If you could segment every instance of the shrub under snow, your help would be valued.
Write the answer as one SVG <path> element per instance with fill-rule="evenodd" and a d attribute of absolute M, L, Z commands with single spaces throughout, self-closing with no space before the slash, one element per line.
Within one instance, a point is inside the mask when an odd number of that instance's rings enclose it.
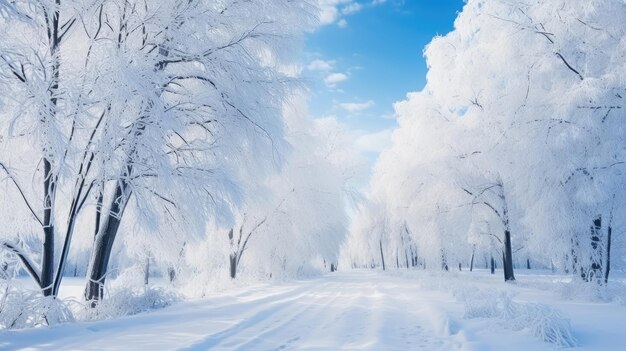
<path fill-rule="evenodd" d="M 95 308 L 90 308 L 86 306 L 78 314 L 82 319 L 89 320 L 97 320 L 123 317 L 166 307 L 178 301 L 179 297 L 175 294 L 162 288 L 149 288 L 145 289 L 122 289 L 112 294 L 108 297 L 99 302 Z"/>
<path fill-rule="evenodd" d="M 48 326 L 66 322 L 70 322 L 74 321 L 74 317 L 69 305 L 68 301 L 65 300 L 42 296 L 39 291 L 26 290 L 15 286 L 10 281 L 0 281 L 0 329 L 18 329 L 42 326 Z"/>
<path fill-rule="evenodd" d="M 498 294 L 481 291 L 470 292 L 464 291 L 458 295 L 464 304 L 466 318 L 496 318 L 504 322 L 505 326 L 513 330 L 528 330 L 536 337 L 542 340 L 556 345 L 560 347 L 573 347 L 578 345 L 577 341 L 573 335 L 569 319 L 556 309 L 550 306 L 539 303 L 525 303 L 513 301 L 511 294 L 504 292 Z"/>

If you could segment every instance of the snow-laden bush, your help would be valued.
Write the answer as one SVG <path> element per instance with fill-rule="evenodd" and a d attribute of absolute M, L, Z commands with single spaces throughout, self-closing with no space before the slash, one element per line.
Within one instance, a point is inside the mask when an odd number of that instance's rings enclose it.
<path fill-rule="evenodd" d="M 156 288 L 134 289 L 131 288 L 127 289 L 121 289 L 113 293 L 98 303 L 96 307 L 91 308 L 87 305 L 77 313 L 80 318 L 86 320 L 98 320 L 123 317 L 166 307 L 180 300 L 177 294 L 162 288 Z"/>
<path fill-rule="evenodd" d="M 462 295 L 460 300 L 464 303 L 464 317 L 469 319 L 474 318 L 491 318 L 498 317 L 500 313 L 498 307 L 497 300 L 491 298 L 486 294 L 482 292 L 476 292 L 471 298 L 464 294 Z"/>
<path fill-rule="evenodd" d="M 573 347 L 578 344 L 572 332 L 570 321 L 555 308 L 544 304 L 515 302 L 511 293 L 503 292 L 497 294 L 478 290 L 476 291 L 463 291 L 455 294 L 464 305 L 465 313 L 465 318 L 495 318 L 503 322 L 504 327 L 514 330 L 528 330 L 536 337 L 546 342 L 562 347 Z"/>
<path fill-rule="evenodd" d="M 516 330 L 528 328 L 533 335 L 544 341 L 563 347 L 573 347 L 577 345 L 577 341 L 572 333 L 570 321 L 557 310 L 547 305 L 538 303 L 518 303 L 513 301 L 509 298 L 506 298 L 501 301 L 505 307 L 505 311 L 513 312 L 509 316 L 510 325 Z"/>
<path fill-rule="evenodd" d="M 626 284 L 619 281 L 612 281 L 608 284 L 604 285 L 594 284 L 589 284 L 581 280 L 574 277 L 571 282 L 562 282 L 558 284 L 553 289 L 563 298 L 567 300 L 578 300 L 600 302 L 606 303 L 610 302 L 614 302 L 622 304 L 626 304 Z"/>
<path fill-rule="evenodd" d="M 0 281 L 0 329 L 18 329 L 42 326 L 47 326 L 74 321 L 74 316 L 69 305 L 69 301 L 51 297 L 45 297 L 38 291 L 29 290 L 20 288 L 13 285 L 10 280 Z"/>

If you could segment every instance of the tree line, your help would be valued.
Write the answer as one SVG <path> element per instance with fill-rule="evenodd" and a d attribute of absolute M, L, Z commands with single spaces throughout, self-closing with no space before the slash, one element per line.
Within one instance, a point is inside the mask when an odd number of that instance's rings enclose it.
<path fill-rule="evenodd" d="M 501 1 L 468 1 L 449 34 L 435 38 L 424 50 L 428 65 L 427 86 L 396 105 L 399 127 L 393 135 L 393 144 L 378 160 L 370 185 L 371 191 L 353 223 L 346 251 L 346 264 L 361 267 L 390 266 L 390 260 L 397 267 L 419 266 L 447 270 L 457 266 L 473 268 L 477 262 L 484 262 L 486 268 L 503 267 L 504 280 L 515 280 L 514 267 L 543 268 L 568 273 L 583 281 L 607 284 L 612 268 L 624 269 L 625 257 L 624 235 L 626 148 L 624 114 L 626 93 L 624 63 L 626 49 L 624 45 L 626 6 L 620 1 L 556 1 L 532 3 Z"/>

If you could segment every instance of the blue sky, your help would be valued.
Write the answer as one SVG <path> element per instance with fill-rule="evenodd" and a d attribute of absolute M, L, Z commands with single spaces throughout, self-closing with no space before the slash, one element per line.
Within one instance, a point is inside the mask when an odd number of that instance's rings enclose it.
<path fill-rule="evenodd" d="M 388 142 L 391 131 L 396 124 L 393 114 L 393 103 L 404 99 L 408 92 L 421 90 L 425 83 L 426 65 L 422 55 L 424 46 L 436 35 L 445 34 L 453 29 L 454 19 L 463 6 L 463 0 L 319 0 L 322 10 L 321 16 L 322 26 L 315 32 L 309 35 L 306 42 L 306 67 L 304 76 L 311 81 L 312 92 L 309 107 L 311 113 L 316 117 L 333 116 L 361 135 L 359 147 L 369 153 L 370 158 L 375 158 L 379 150 Z"/>

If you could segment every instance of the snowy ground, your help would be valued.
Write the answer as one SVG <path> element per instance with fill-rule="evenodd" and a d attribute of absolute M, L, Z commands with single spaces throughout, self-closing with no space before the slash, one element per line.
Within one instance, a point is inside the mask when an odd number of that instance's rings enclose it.
<path fill-rule="evenodd" d="M 180 303 L 161 310 L 120 319 L 97 322 L 86 322 L 20 331 L 0 331 L 0 350 L 282 350 L 293 349 L 328 350 L 554 350 L 555 345 L 542 341 L 528 328 L 519 328 L 509 321 L 494 316 L 480 317 L 469 315 L 464 291 L 473 291 L 472 301 L 479 304 L 503 295 L 511 296 L 516 303 L 540 302 L 551 306 L 571 320 L 571 330 L 579 345 L 574 350 L 624 350 L 626 343 L 626 304 L 618 299 L 609 303 L 589 302 L 587 297 L 563 298 L 564 292 L 558 289 L 560 276 L 525 274 L 520 269 L 517 284 L 503 284 L 500 275 L 492 276 L 484 271 L 453 273 L 443 276 L 420 272 L 392 272 L 356 271 L 329 275 L 315 279 L 275 285 L 256 285 L 241 291 L 222 292 L 201 300 Z M 81 290 L 68 288 L 67 292 Z"/>

